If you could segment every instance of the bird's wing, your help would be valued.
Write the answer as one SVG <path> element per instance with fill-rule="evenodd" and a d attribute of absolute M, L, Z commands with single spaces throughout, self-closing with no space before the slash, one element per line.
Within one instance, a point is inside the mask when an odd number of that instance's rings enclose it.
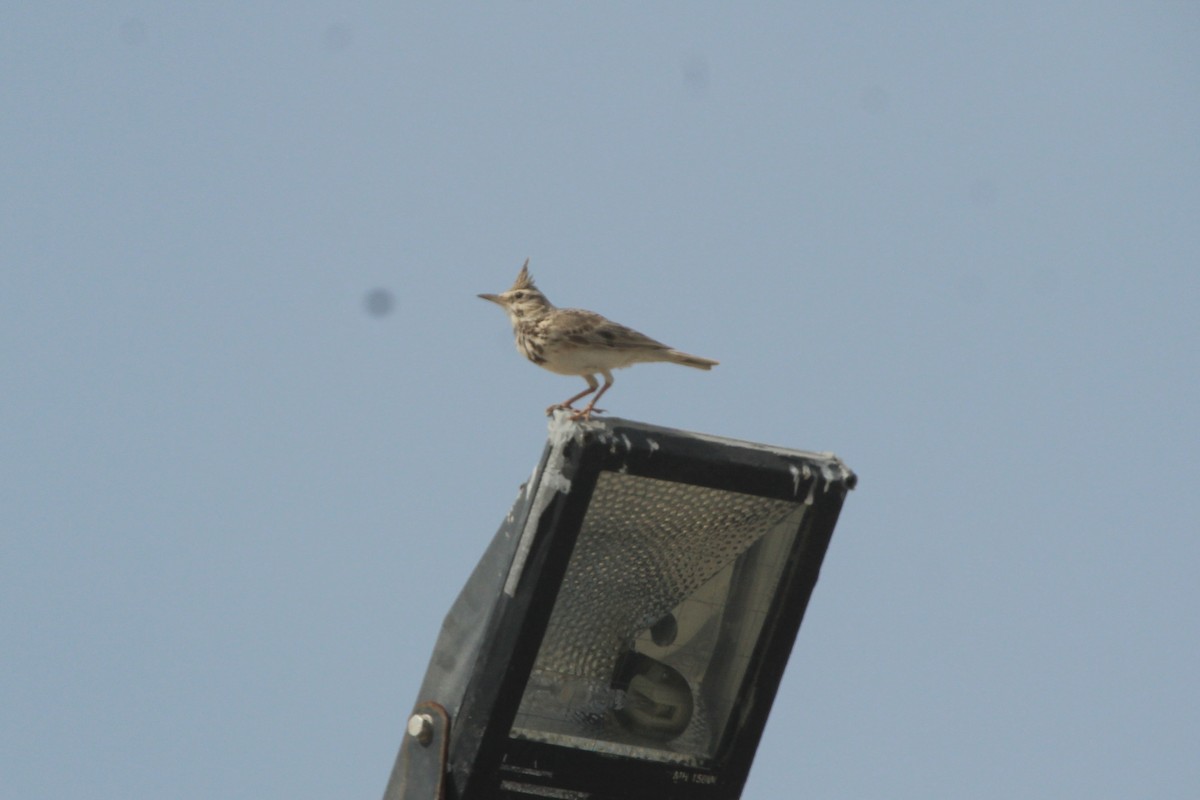
<path fill-rule="evenodd" d="M 580 309 L 558 309 L 552 328 L 555 339 L 572 344 L 600 348 L 608 347 L 626 349 L 665 350 L 669 348 L 665 345 L 637 331 L 614 322 L 594 312 Z"/>

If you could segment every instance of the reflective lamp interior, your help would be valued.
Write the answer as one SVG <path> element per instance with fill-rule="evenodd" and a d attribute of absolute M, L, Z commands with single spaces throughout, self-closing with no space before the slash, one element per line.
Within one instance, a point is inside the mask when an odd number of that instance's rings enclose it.
<path fill-rule="evenodd" d="M 801 529 L 805 504 L 619 473 L 602 472 L 596 486 L 510 734 L 517 738 L 676 764 L 704 767 L 712 760 L 728 728 L 740 720 L 735 703 L 781 575 Z"/>

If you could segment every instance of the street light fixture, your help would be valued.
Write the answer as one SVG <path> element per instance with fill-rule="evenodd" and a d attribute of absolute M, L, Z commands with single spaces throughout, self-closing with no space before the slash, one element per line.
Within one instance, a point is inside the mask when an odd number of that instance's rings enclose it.
<path fill-rule="evenodd" d="M 557 415 L 541 460 L 445 620 L 385 794 L 385 800 L 473 800 L 551 798 L 570 800 L 732 799 L 740 794 L 845 496 L 857 480 L 836 456 L 787 450 L 613 419 L 579 424 Z"/>

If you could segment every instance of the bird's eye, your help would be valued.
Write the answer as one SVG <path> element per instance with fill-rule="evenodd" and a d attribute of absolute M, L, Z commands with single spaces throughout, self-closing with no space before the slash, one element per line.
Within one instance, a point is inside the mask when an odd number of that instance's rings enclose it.
<path fill-rule="evenodd" d="M 525 295 L 526 294 L 522 291 L 518 291 L 514 293 L 513 297 L 516 299 L 523 299 Z"/>

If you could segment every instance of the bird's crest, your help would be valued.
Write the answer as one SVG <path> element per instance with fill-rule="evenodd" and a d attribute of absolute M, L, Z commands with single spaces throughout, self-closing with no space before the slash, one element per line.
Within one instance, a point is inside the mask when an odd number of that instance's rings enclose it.
<path fill-rule="evenodd" d="M 509 291 L 521 289 L 536 289 L 533 279 L 529 273 L 528 268 L 529 259 L 527 258 L 513 285 Z"/>

